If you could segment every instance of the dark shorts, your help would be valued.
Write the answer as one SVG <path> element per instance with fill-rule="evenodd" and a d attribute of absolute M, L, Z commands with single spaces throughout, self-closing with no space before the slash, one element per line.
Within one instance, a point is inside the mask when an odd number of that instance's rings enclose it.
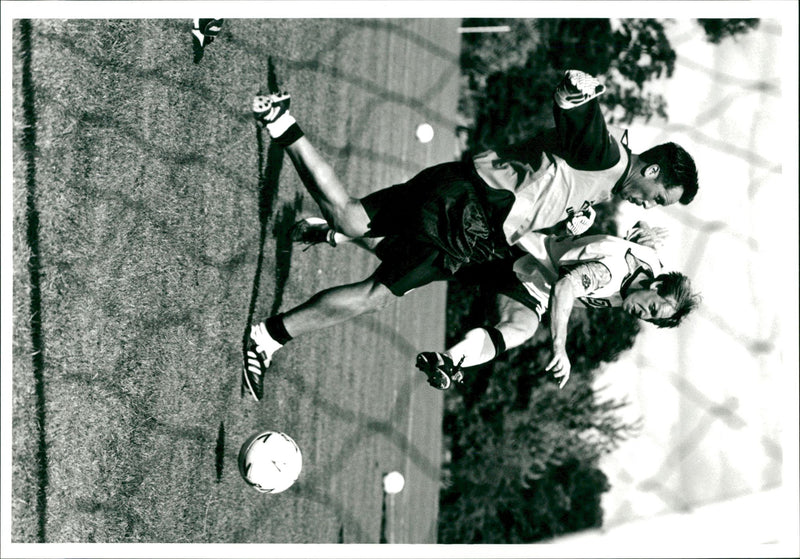
<path fill-rule="evenodd" d="M 513 271 L 513 264 L 520 255 L 516 254 L 501 260 L 497 260 L 481 264 L 463 267 L 455 275 L 456 280 L 466 285 L 478 285 L 487 293 L 504 295 L 518 302 L 540 314 L 545 305 L 527 291 Z"/>
<path fill-rule="evenodd" d="M 514 201 L 511 192 L 495 191 L 485 186 L 470 163 L 454 162 L 427 168 L 405 183 L 395 185 L 365 196 L 361 201 L 370 219 L 370 237 L 385 237 L 376 247 L 376 254 L 381 261 L 375 278 L 399 296 L 414 288 L 439 280 L 449 280 L 462 266 L 501 259 L 511 251 L 502 232 L 502 222 Z"/>

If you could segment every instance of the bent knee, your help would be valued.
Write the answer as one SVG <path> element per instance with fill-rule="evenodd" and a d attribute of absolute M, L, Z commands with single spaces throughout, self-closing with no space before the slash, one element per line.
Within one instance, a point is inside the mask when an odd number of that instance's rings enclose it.
<path fill-rule="evenodd" d="M 333 229 L 350 237 L 361 237 L 367 234 L 370 220 L 364 208 L 359 199 L 350 197 L 346 201 L 331 208 L 327 211 L 323 208 L 326 219 Z"/>
<path fill-rule="evenodd" d="M 535 332 L 526 331 L 514 328 L 508 328 L 502 329 L 498 328 L 501 333 L 507 349 L 517 348 L 532 338 Z"/>
<path fill-rule="evenodd" d="M 539 321 L 535 315 L 527 320 L 520 320 L 519 318 L 514 322 L 501 322 L 497 324 L 495 328 L 500 332 L 508 349 L 518 347 L 532 338 L 538 329 Z"/>
<path fill-rule="evenodd" d="M 393 294 L 389 288 L 385 285 L 372 278 L 371 277 L 366 286 L 366 299 L 368 302 L 369 311 L 377 311 L 383 309 L 398 297 L 397 295 Z"/>

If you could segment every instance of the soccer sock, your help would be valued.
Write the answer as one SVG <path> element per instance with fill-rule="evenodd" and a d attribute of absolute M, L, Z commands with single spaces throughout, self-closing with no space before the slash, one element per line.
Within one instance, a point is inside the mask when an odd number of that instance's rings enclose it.
<path fill-rule="evenodd" d="M 329 229 L 326 235 L 326 242 L 333 247 L 336 247 L 339 241 L 338 239 L 345 239 L 341 242 L 346 242 L 349 238 L 340 233 L 339 233 L 332 229 Z"/>
<path fill-rule="evenodd" d="M 459 342 L 445 352 L 452 359 L 454 363 L 458 363 L 464 357 L 463 367 L 470 367 L 490 361 L 499 353 L 494 341 L 491 333 L 485 329 L 481 328 L 471 329 L 464 337 L 463 340 Z M 500 338 L 502 341 L 502 334 Z"/>
<path fill-rule="evenodd" d="M 283 313 L 278 314 L 270 317 L 264 322 L 268 333 L 275 341 L 284 346 L 289 341 L 293 339 L 286 329 L 283 320 Z"/>
<path fill-rule="evenodd" d="M 495 357 L 506 351 L 506 344 L 502 334 L 499 329 L 493 326 L 489 326 L 485 328 L 495 348 Z"/>
<path fill-rule="evenodd" d="M 278 144 L 285 147 L 293 143 L 303 136 L 304 134 L 294 118 L 290 113 L 286 112 L 271 123 L 266 124 L 267 131 L 272 139 Z"/>

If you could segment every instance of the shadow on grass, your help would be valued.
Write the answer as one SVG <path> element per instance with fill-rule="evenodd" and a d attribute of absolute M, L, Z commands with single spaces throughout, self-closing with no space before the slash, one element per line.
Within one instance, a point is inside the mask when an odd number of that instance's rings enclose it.
<path fill-rule="evenodd" d="M 26 239 L 31 255 L 27 264 L 30 284 L 30 297 L 29 306 L 35 401 L 37 424 L 37 449 L 35 473 L 37 483 L 36 494 L 36 504 L 38 517 L 37 538 L 40 542 L 46 542 L 47 490 L 49 483 L 47 446 L 45 434 L 46 414 L 44 387 L 44 373 L 45 365 L 41 310 L 41 280 L 39 234 L 39 213 L 36 203 L 37 182 L 36 177 L 36 131 L 37 121 L 32 74 L 32 63 L 31 24 L 30 20 L 21 20 L 19 24 L 20 48 L 22 63 L 21 80 L 24 126 L 22 132 L 22 148 L 25 154 L 27 199 L 27 222 Z"/>
<path fill-rule="evenodd" d="M 317 504 L 321 506 L 326 510 L 333 512 L 341 523 L 336 538 L 336 543 L 345 544 L 345 526 L 347 526 L 348 534 L 352 536 L 353 543 L 375 543 L 372 536 L 360 523 L 356 513 L 336 499 L 328 491 L 318 491 L 314 484 L 298 482 L 295 486 L 290 489 L 295 496 Z"/>
<path fill-rule="evenodd" d="M 264 251 L 268 228 L 269 219 L 273 212 L 273 208 L 279 185 L 279 178 L 283 163 L 284 150 L 276 144 L 270 143 L 265 156 L 264 141 L 264 131 L 257 125 L 256 133 L 258 160 L 259 205 L 259 218 L 260 224 L 259 247 L 256 271 L 254 276 L 253 285 L 246 324 L 242 340 L 242 358 L 244 359 L 246 355 L 250 329 L 253 322 L 262 274 Z M 277 89 L 277 81 L 271 57 L 268 61 L 268 89 L 273 90 Z M 241 387 L 242 394 L 244 394 L 245 388 L 243 383 Z"/>
<path fill-rule="evenodd" d="M 342 522 L 338 535 L 338 543 L 345 543 L 344 529 L 347 525 L 348 543 L 387 543 L 386 526 L 382 517 L 379 534 L 373 534 L 366 529 L 353 511 L 345 505 L 329 490 L 333 478 L 348 467 L 349 459 L 372 437 L 382 437 L 396 448 L 416 466 L 424 476 L 438 484 L 440 476 L 440 466 L 432 460 L 414 444 L 410 433 L 406 433 L 397 427 L 398 422 L 409 416 L 416 381 L 411 376 L 399 387 L 394 401 L 387 409 L 383 417 L 375 417 L 362 411 L 350 409 L 341 403 L 324 395 L 313 383 L 309 383 L 302 375 L 296 375 L 289 380 L 295 388 L 295 393 L 311 400 L 315 408 L 321 410 L 326 416 L 355 425 L 356 429 L 347 437 L 342 439 L 338 452 L 325 464 L 317 464 L 315 470 L 304 475 L 290 491 L 298 497 L 311 501 L 334 513 Z"/>
<path fill-rule="evenodd" d="M 260 229 L 258 257 L 256 271 L 254 277 L 248 316 L 248 326 L 252 319 L 255 311 L 263 265 L 263 258 L 269 223 L 278 189 L 280 171 L 282 167 L 284 151 L 281 147 L 275 144 L 269 144 L 265 158 L 264 153 L 264 132 L 258 127 L 256 133 L 258 149 L 259 181 L 259 215 Z"/>
<path fill-rule="evenodd" d="M 283 204 L 275 221 L 273 232 L 276 244 L 275 271 L 275 286 L 270 316 L 278 313 L 282 304 L 284 291 L 288 282 L 293 250 L 293 243 L 290 237 L 290 231 L 296 220 L 298 213 L 302 210 L 303 197 L 301 193 L 296 193 L 294 202 Z"/>
<path fill-rule="evenodd" d="M 342 26 L 336 29 L 333 35 L 320 40 L 302 51 L 303 59 L 297 59 L 284 56 L 274 56 L 284 68 L 299 72 L 310 72 L 335 79 L 380 100 L 384 104 L 388 102 L 407 107 L 416 112 L 428 122 L 453 129 L 459 124 L 449 116 L 430 107 L 430 101 L 442 92 L 448 82 L 460 72 L 459 54 L 443 48 L 426 38 L 398 24 L 393 20 L 342 20 Z M 363 29 L 370 29 L 383 32 L 395 39 L 411 44 L 445 61 L 445 71 L 424 90 L 418 91 L 411 95 L 404 94 L 381 85 L 370 77 L 366 77 L 359 73 L 343 71 L 340 64 L 331 61 L 331 54 L 336 52 L 340 45 L 347 43 L 347 37 Z M 256 35 L 244 39 L 230 36 L 229 41 L 234 44 L 240 44 L 245 52 L 258 52 L 262 47 Z"/>
<path fill-rule="evenodd" d="M 224 467 L 225 441 L 225 431 L 224 422 L 220 422 L 215 450 L 216 483 L 221 483 Z"/>

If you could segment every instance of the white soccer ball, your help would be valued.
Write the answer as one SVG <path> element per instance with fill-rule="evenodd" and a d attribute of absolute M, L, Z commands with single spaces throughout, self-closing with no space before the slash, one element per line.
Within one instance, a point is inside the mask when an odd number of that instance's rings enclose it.
<path fill-rule="evenodd" d="M 434 135 L 434 129 L 430 124 L 426 123 L 422 123 L 417 127 L 416 132 L 416 136 L 419 142 L 424 143 L 428 143 L 433 139 Z"/>
<path fill-rule="evenodd" d="M 384 476 L 383 481 L 383 485 L 384 491 L 388 494 L 396 494 L 403 490 L 405 484 L 405 480 L 402 474 L 397 471 L 392 471 Z"/>
<path fill-rule="evenodd" d="M 264 431 L 253 435 L 245 441 L 240 450 L 238 459 L 239 469 L 244 480 L 258 491 L 265 493 L 279 493 L 291 487 L 298 478 L 302 468 L 302 455 L 300 449 L 293 439 L 284 433 L 272 431 Z"/>

